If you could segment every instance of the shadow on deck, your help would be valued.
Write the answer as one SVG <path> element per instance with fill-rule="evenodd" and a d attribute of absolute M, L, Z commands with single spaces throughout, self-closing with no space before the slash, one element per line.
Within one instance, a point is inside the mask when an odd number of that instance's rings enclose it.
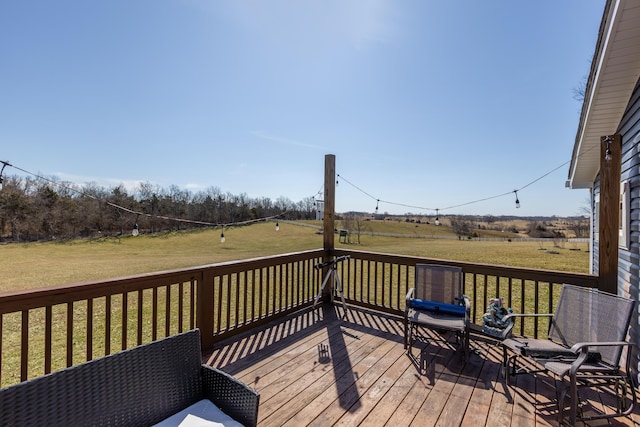
<path fill-rule="evenodd" d="M 427 371 L 420 371 L 419 349 L 414 349 L 414 359 L 403 349 L 403 324 L 401 318 L 349 306 L 345 320 L 341 319 L 342 307 L 326 305 L 314 311 L 306 310 L 231 340 L 219 343 L 205 358 L 206 362 L 235 376 L 260 392 L 259 426 L 328 426 L 332 425 L 365 426 L 482 426 L 538 426 L 556 425 L 555 391 L 541 379 L 526 375 L 514 379 L 511 387 L 506 387 L 500 371 L 501 349 L 490 342 L 472 340 L 470 360 L 465 364 L 462 353 L 449 344 L 437 340 L 435 334 L 426 337 L 429 342 L 423 345 Z M 612 425 L 638 425 L 639 416 L 610 421 Z"/>

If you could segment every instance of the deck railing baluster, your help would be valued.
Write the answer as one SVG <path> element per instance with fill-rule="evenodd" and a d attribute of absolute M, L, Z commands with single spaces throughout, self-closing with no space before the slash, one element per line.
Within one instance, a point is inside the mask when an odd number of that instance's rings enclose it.
<path fill-rule="evenodd" d="M 22 351 L 21 358 L 21 376 L 20 374 L 21 381 L 25 381 L 28 377 L 29 348 L 29 310 L 22 310 L 22 318 L 21 351 Z"/>
<path fill-rule="evenodd" d="M 52 317 L 52 308 L 50 304 L 45 307 L 45 312 L 44 353 L 44 373 L 47 374 L 51 372 L 52 360 Z M 0 341 L 0 366 L 2 365 L 1 360 L 2 346 Z M 0 338 L 2 335 L 1 318 L 2 316 L 0 314 Z M 1 383 L 1 377 L 0 379 L 0 385 Z"/>
<path fill-rule="evenodd" d="M 72 366 L 73 362 L 73 302 L 67 302 L 67 326 L 66 330 L 67 360 L 67 367 Z M 23 369 L 26 371 L 26 365 Z M 25 350 L 28 351 L 28 349 Z"/>
<path fill-rule="evenodd" d="M 203 348 L 211 348 L 217 340 L 229 337 L 311 305 L 323 279 L 322 272 L 313 267 L 324 258 L 324 250 L 315 250 L 242 261 L 229 262 L 173 271 L 0 295 L 0 386 L 62 368 L 66 357 L 66 366 L 93 358 L 94 348 L 104 346 L 105 355 L 112 352 L 112 326 L 120 335 L 117 350 L 158 338 L 159 332 L 164 328 L 164 335 L 182 331 L 187 323 L 190 328 L 197 326 L 202 330 Z M 375 309 L 396 315 L 403 315 L 406 291 L 413 285 L 415 263 L 444 263 L 461 266 L 465 274 L 465 289 L 472 297 L 474 308 L 472 313 L 473 321 L 479 323 L 488 297 L 506 296 L 505 304 L 521 312 L 530 309 L 547 311 L 556 301 L 555 294 L 564 282 L 597 288 L 597 277 L 591 275 L 497 266 L 355 251 L 335 250 L 334 256 L 350 255 L 350 259 L 340 263 L 338 272 L 347 303 Z M 526 323 L 519 321 L 519 334 L 546 335 L 545 321 Z M 44 317 L 44 327 L 36 327 L 35 317 Z M 129 312 L 135 309 L 137 314 L 129 321 Z M 77 345 L 84 342 L 86 347 L 79 352 Z"/>
<path fill-rule="evenodd" d="M 87 305 L 86 324 L 86 360 L 92 360 L 93 356 L 93 333 L 92 335 L 93 327 L 93 299 L 91 298 L 86 300 Z"/>
<path fill-rule="evenodd" d="M 144 305 L 144 296 L 143 298 L 144 290 L 138 290 L 137 297 L 137 304 L 138 308 L 137 315 L 138 323 L 139 327 L 137 329 L 137 345 L 141 345 L 143 342 L 143 312 L 142 308 Z"/>
<path fill-rule="evenodd" d="M 105 337 L 104 341 L 105 355 L 111 354 L 111 326 L 112 304 L 112 295 L 107 295 L 105 302 L 105 324 L 104 333 Z"/>

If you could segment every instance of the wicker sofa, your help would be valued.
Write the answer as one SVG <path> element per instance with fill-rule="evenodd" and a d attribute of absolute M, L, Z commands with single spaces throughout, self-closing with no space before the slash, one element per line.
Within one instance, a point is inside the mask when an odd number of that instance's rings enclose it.
<path fill-rule="evenodd" d="M 245 426 L 256 426 L 257 420 L 259 393 L 226 373 L 201 363 L 200 331 L 195 329 L 94 360 L 5 388 L 0 390 L 0 426 L 30 426 L 43 425 L 52 426 L 107 425 L 140 426 L 154 425 L 200 402 L 213 403 L 227 415 Z"/>

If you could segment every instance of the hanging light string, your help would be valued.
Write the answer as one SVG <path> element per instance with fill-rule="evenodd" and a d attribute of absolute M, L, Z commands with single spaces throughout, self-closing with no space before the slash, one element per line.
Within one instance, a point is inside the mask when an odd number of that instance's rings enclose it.
<path fill-rule="evenodd" d="M 238 222 L 226 223 L 215 223 L 171 217 L 162 215 L 152 214 L 137 211 L 108 201 L 104 201 L 93 195 L 85 192 L 63 182 L 59 182 L 8 163 L 0 160 L 0 162 L 15 169 L 39 179 L 64 188 L 79 195 L 85 196 L 97 201 L 103 202 L 107 205 L 119 210 L 129 213 L 136 216 L 136 226 L 137 221 L 140 216 L 196 225 L 219 227 L 241 226 L 259 222 L 264 222 L 278 218 L 286 214 L 287 210 L 275 215 Z"/>
<path fill-rule="evenodd" d="M 519 201 L 517 195 L 518 192 L 532 185 L 570 163 L 572 161 L 569 160 L 523 186 L 517 189 L 503 193 L 463 203 L 442 208 L 435 208 L 412 205 L 384 200 L 376 197 L 352 183 L 341 175 L 337 174 L 340 179 L 344 181 L 376 202 L 376 213 L 378 209 L 379 203 L 385 203 L 391 205 L 398 206 L 427 211 L 438 211 L 449 210 L 482 202 L 511 195 L 515 193 L 516 197 L 516 204 L 519 208 Z M 587 153 L 588 151 L 582 154 L 582 155 Z"/>
<path fill-rule="evenodd" d="M 316 200 L 321 200 L 323 199 L 323 195 L 324 185 L 325 184 L 321 185 L 319 189 L 316 193 L 311 196 L 311 200 L 312 198 L 314 202 L 314 204 L 318 201 Z"/>
<path fill-rule="evenodd" d="M 463 203 L 442 208 L 434 208 L 407 204 L 385 200 L 376 197 L 354 184 L 339 174 L 336 176 L 370 198 L 376 201 L 376 213 L 380 203 L 414 209 L 430 211 L 440 211 L 453 209 L 479 203 L 513 194 L 516 194 L 516 205 L 519 205 L 517 192 L 529 187 L 537 182 L 570 163 L 570 159 L 555 168 L 517 189 L 503 193 Z M 185 219 L 145 213 L 133 210 L 108 201 L 104 201 L 107 205 L 123 211 L 129 213 L 136 215 L 136 221 L 141 216 L 197 225 L 220 227 L 229 227 L 235 225 L 245 225 L 258 222 L 271 220 L 285 215 L 288 211 L 287 210 L 275 215 L 240 222 L 226 223 L 215 223 Z M 97 201 L 102 201 L 97 197 L 66 184 L 43 176 L 14 165 L 6 161 L 0 161 L 2 168 L 0 172 L 0 189 L 2 182 L 2 173 L 6 167 L 11 167 L 36 178 L 64 188 L 77 194 L 91 198 Z M 313 197 L 314 201 L 317 196 L 322 196 L 323 184 L 318 191 Z M 597 147 L 595 146 L 578 155 L 579 157 L 588 153 Z"/>
<path fill-rule="evenodd" d="M 2 188 L 3 178 L 2 173 L 3 175 L 4 169 L 8 166 L 12 166 L 11 164 L 5 161 L 0 161 L 1 164 L 2 162 L 2 167 L 0 170 L 0 189 Z"/>

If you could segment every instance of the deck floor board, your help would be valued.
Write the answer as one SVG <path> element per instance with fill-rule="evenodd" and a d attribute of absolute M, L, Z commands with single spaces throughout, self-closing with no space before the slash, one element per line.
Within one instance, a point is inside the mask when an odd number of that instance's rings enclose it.
<path fill-rule="evenodd" d="M 417 342 L 410 356 L 403 347 L 403 324 L 400 318 L 349 306 L 346 320 L 341 319 L 342 307 L 325 306 L 313 311 L 301 312 L 231 340 L 220 342 L 205 358 L 205 362 L 237 377 L 260 392 L 259 426 L 432 426 L 557 426 L 557 410 L 554 390 L 543 382 L 544 378 L 522 375 L 513 378 L 510 387 L 505 384 L 501 370 L 502 350 L 493 343 L 484 341 L 472 341 L 470 359 L 465 363 L 463 353 L 455 348 L 452 336 L 443 336 L 451 342 L 441 342 L 439 333 L 426 330 L 423 342 Z M 637 411 L 629 417 L 591 425 L 637 426 L 638 415 Z"/>

